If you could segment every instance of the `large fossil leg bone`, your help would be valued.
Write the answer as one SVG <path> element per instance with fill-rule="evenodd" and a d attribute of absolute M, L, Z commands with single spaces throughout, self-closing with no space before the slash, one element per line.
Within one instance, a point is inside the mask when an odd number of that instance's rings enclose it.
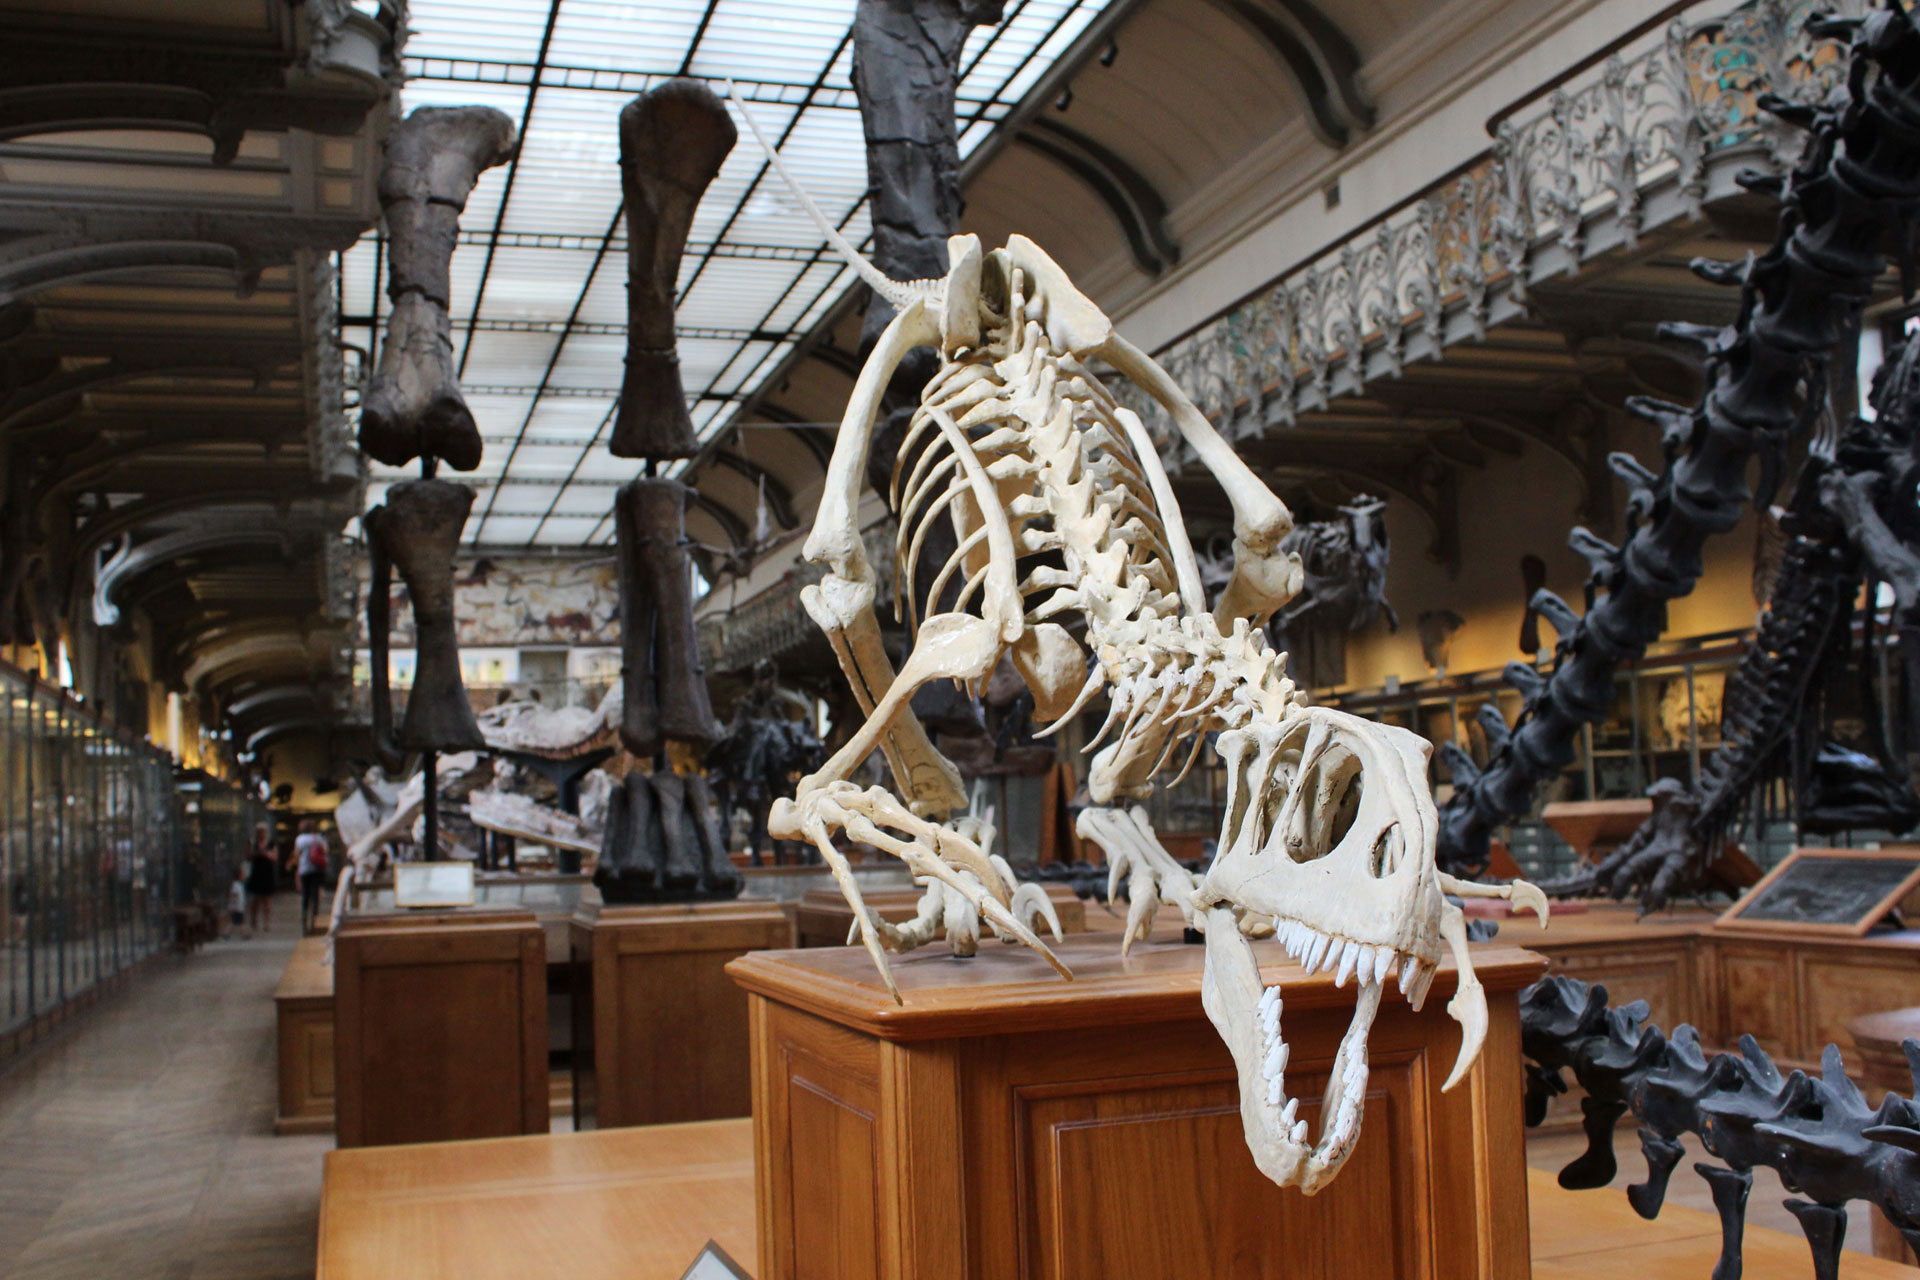
<path fill-rule="evenodd" d="M 663 459 L 691 456 L 700 446 L 687 409 L 676 350 L 674 308 L 681 259 L 697 205 L 734 145 L 737 133 L 722 101 L 697 80 L 672 80 L 636 98 L 621 111 L 619 126 L 622 180 L 628 241 L 629 341 L 621 400 L 608 447 L 619 457 Z"/>
<path fill-rule="evenodd" d="M 401 752 L 480 750 L 486 745 L 467 697 L 460 670 L 454 604 L 454 555 L 474 497 L 471 488 L 443 480 L 419 480 L 397 483 L 388 490 L 385 503 L 363 517 L 375 563 L 375 580 L 369 596 L 369 625 L 372 644 L 376 742 L 389 742 Z M 386 638 L 387 619 L 386 570 L 388 563 L 398 568 L 408 590 L 414 614 L 416 637 L 416 674 L 398 737 L 392 737 L 387 689 Z"/>
<path fill-rule="evenodd" d="M 694 627 L 690 560 L 686 548 L 684 514 L 687 489 L 675 479 L 645 477 L 621 487 L 616 498 L 616 528 L 621 576 L 623 715 L 620 733 L 624 746 L 635 755 L 652 760 L 667 737 L 689 743 L 703 751 L 721 736 L 711 706 Z"/>
<path fill-rule="evenodd" d="M 506 114 L 485 106 L 450 108 L 419 107 L 391 131 L 378 191 L 390 239 L 389 295 L 394 305 L 378 368 L 363 404 L 359 434 L 361 449 L 381 462 L 400 467 L 416 457 L 441 458 L 457 470 L 468 471 L 479 465 L 482 447 L 477 427 L 461 395 L 453 362 L 450 316 L 450 263 L 457 239 L 459 217 L 480 173 L 509 159 L 515 147 L 515 128 Z"/>

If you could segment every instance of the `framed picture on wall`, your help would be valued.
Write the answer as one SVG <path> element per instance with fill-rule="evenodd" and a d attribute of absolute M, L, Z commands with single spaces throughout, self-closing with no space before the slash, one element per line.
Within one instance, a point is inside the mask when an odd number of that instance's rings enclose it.
<path fill-rule="evenodd" d="M 1718 925 L 1746 928 L 1861 937 L 1920 886 L 1920 845 L 1872 850 L 1798 848 L 1720 916 Z"/>

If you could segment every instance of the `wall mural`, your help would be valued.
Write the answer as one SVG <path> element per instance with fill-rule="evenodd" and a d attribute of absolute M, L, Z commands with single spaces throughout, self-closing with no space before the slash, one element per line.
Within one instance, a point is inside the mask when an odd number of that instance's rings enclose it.
<path fill-rule="evenodd" d="M 565 561 L 539 557 L 516 558 L 489 556 L 463 562 L 455 569 L 454 588 L 457 638 L 463 648 L 557 645 L 618 645 L 619 592 L 616 560 L 612 556 L 591 561 Z M 413 614 L 403 593 L 395 592 L 392 604 L 392 643 L 404 647 L 413 642 Z M 367 586 L 367 566 L 360 566 L 362 594 Z M 367 643 L 364 628 L 358 642 Z"/>

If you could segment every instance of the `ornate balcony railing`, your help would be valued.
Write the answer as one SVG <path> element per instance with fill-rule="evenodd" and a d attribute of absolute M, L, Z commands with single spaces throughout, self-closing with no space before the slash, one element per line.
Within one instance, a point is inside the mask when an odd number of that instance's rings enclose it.
<path fill-rule="evenodd" d="M 1616 248 L 1633 248 L 1643 230 L 1677 219 L 1698 217 L 1703 204 L 1736 192 L 1735 173 L 1754 166 L 1783 172 L 1798 154 L 1799 136 L 1759 107 L 1764 94 L 1807 103 L 1826 97 L 1844 74 L 1841 45 L 1805 33 L 1812 12 L 1860 12 L 1865 0 L 1751 0 L 1710 20 L 1682 17 L 1623 46 L 1584 72 L 1496 121 L 1490 148 L 1468 165 L 1283 276 L 1259 293 L 1157 354 L 1163 365 L 1230 440 L 1263 433 L 1400 370 L 1522 313 L 1529 286 Z M 1129 385 L 1121 393 L 1164 441 L 1170 425 L 1156 406 Z"/>

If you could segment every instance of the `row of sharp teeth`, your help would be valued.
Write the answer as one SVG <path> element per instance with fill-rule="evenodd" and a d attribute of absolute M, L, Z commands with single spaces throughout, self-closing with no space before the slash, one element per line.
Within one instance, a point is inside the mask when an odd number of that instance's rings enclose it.
<path fill-rule="evenodd" d="M 1278 987 L 1266 987 L 1261 997 L 1258 1011 L 1263 1035 L 1264 1056 L 1261 1074 L 1267 1083 L 1266 1099 L 1269 1106 L 1279 1108 L 1284 1095 L 1282 1085 L 1284 1072 L 1290 1053 L 1289 1046 L 1281 1039 L 1279 1027 L 1282 1004 Z M 1280 1126 L 1294 1143 L 1304 1143 L 1308 1122 L 1296 1118 L 1298 1099 L 1288 1099 L 1280 1117 Z"/>
<path fill-rule="evenodd" d="M 1324 934 L 1304 923 L 1275 917 L 1275 932 L 1282 946 L 1309 976 L 1322 971 L 1334 971 L 1336 988 L 1344 987 L 1348 978 L 1357 974 L 1362 985 L 1383 983 L 1398 961 L 1400 990 L 1415 1010 L 1421 1007 L 1436 970 L 1436 966 L 1402 954 L 1389 945 L 1367 945 L 1335 935 Z"/>

